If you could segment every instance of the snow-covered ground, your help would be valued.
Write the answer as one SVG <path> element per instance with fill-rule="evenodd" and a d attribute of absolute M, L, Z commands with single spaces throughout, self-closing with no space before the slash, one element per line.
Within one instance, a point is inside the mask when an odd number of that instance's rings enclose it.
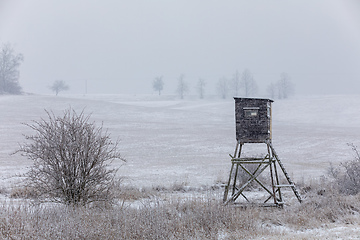
<path fill-rule="evenodd" d="M 119 175 L 126 177 L 126 183 L 140 187 L 155 186 L 167 186 L 179 184 L 195 187 L 226 181 L 231 164 L 229 154 L 233 154 L 236 142 L 235 138 L 234 99 L 221 100 L 216 98 L 201 100 L 194 98 L 181 100 L 173 96 L 139 95 L 66 95 L 62 96 L 30 95 L 22 96 L 0 96 L 0 132 L 2 139 L 0 143 L 0 179 L 3 186 L 13 184 L 18 174 L 24 173 L 31 162 L 19 154 L 9 155 L 18 148 L 18 144 L 25 141 L 23 134 L 31 134 L 31 129 L 23 124 L 46 117 L 44 109 L 51 110 L 56 114 L 61 114 L 64 109 L 71 107 L 79 111 L 85 109 L 86 114 L 92 114 L 91 119 L 100 125 L 103 121 L 104 126 L 115 140 L 120 138 L 120 151 L 127 160 L 125 164 L 116 161 L 113 165 L 120 166 Z M 353 153 L 347 143 L 360 144 L 360 95 L 337 96 L 318 96 L 296 97 L 286 100 L 276 100 L 273 104 L 273 144 L 280 158 L 295 181 L 300 181 L 324 175 L 331 161 L 334 165 L 353 158 Z M 248 144 L 243 147 L 247 154 L 258 154 L 267 150 L 265 146 Z"/>

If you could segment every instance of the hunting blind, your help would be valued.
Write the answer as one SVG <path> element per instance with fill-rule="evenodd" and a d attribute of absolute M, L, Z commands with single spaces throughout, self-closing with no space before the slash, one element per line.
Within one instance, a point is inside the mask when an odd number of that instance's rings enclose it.
<path fill-rule="evenodd" d="M 235 107 L 236 129 L 236 137 L 237 141 L 251 143 L 261 143 L 268 140 L 271 140 L 271 104 L 273 101 L 269 99 L 240 98 L 235 98 Z"/>
<path fill-rule="evenodd" d="M 268 197 L 264 200 L 263 204 L 267 206 L 283 206 L 284 203 L 281 188 L 290 187 L 299 201 L 301 203 L 301 198 L 293 182 L 287 172 L 284 166 L 278 157 L 272 145 L 272 116 L 271 105 L 273 101 L 269 99 L 249 98 L 239 98 L 235 97 L 236 141 L 237 139 L 234 156 L 230 155 L 232 164 L 228 181 L 225 187 L 224 198 L 223 200 L 225 204 L 231 203 L 235 203 L 239 196 L 242 196 L 246 202 L 250 202 L 249 198 L 245 196 L 245 191 L 256 183 L 264 189 L 268 193 Z M 244 143 L 262 143 L 266 144 L 266 154 L 262 157 L 244 157 L 242 152 Z M 270 179 L 266 180 L 258 178 L 268 168 L 269 170 Z M 285 177 L 285 182 L 279 177 L 278 168 L 280 168 Z"/>

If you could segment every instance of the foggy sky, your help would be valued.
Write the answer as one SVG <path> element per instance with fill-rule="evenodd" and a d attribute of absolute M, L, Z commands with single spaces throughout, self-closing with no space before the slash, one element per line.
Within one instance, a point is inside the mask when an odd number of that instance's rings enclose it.
<path fill-rule="evenodd" d="M 354 0 L 246 0 L 108 0 L 104 1 L 86 0 L 0 0 L 0 44 L 10 42 L 16 50 L 24 55 L 24 61 L 21 67 L 20 84 L 25 92 L 42 93 L 52 93 L 48 88 L 55 80 L 63 80 L 69 84 L 71 93 L 85 93 L 85 82 L 87 82 L 87 93 L 129 93 L 134 94 L 153 93 L 152 82 L 155 77 L 162 76 L 165 83 L 163 94 L 174 94 L 179 74 L 184 74 L 193 95 L 198 78 L 207 80 L 206 93 L 214 93 L 217 80 L 222 77 L 230 79 L 237 69 L 241 73 L 246 67 L 251 71 L 259 87 L 260 95 L 265 93 L 267 85 L 278 80 L 282 72 L 286 72 L 295 84 L 297 94 L 351 94 L 360 92 L 360 1 Z"/>

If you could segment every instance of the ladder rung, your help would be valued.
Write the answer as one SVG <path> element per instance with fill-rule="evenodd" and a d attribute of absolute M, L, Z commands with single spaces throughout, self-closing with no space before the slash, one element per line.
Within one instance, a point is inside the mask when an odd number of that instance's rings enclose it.
<path fill-rule="evenodd" d="M 285 185 L 275 185 L 274 187 L 280 188 L 283 187 L 294 187 L 296 186 L 292 184 L 288 185 L 284 184 Z"/>
<path fill-rule="evenodd" d="M 242 161 L 234 160 L 233 163 L 238 164 L 270 164 L 270 162 L 268 161 Z"/>

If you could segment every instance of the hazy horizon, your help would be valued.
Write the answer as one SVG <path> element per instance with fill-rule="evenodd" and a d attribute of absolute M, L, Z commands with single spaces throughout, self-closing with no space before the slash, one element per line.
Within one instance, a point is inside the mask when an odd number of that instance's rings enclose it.
<path fill-rule="evenodd" d="M 195 87 L 199 78 L 206 79 L 206 94 L 213 94 L 218 80 L 223 77 L 230 79 L 236 71 L 243 72 L 247 67 L 251 72 L 259 87 L 259 95 L 264 95 L 268 84 L 278 81 L 282 72 L 286 72 L 291 78 L 297 94 L 357 94 L 360 87 L 360 2 L 355 0 L 277 1 L 194 0 L 172 1 L 151 0 L 119 1 L 112 0 L 104 1 L 81 0 L 74 1 L 36 0 L 29 1 L 13 0 L 0 0 L 0 44 L 11 43 L 15 51 L 24 55 L 24 61 L 20 68 L 20 84 L 25 92 L 42 93 L 52 93 L 48 88 L 55 80 L 64 80 L 70 87 L 69 93 L 85 93 L 87 84 L 87 93 L 129 93 L 134 94 L 153 93 L 152 82 L 156 76 L 163 76 L 164 84 L 164 94 L 173 94 L 176 89 L 178 76 L 183 73 L 192 93 L 195 94 Z"/>

